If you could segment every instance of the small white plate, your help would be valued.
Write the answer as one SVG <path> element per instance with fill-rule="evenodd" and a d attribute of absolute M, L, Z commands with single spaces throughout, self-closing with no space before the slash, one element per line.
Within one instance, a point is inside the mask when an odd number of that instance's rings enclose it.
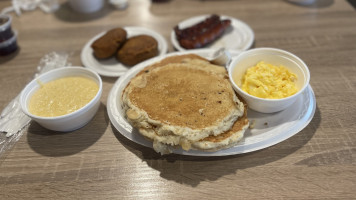
<path fill-rule="evenodd" d="M 114 57 L 107 59 L 100 60 L 95 58 L 93 54 L 93 50 L 90 45 L 97 39 L 106 33 L 106 31 L 95 36 L 87 42 L 82 50 L 81 55 L 81 60 L 84 66 L 91 69 L 95 71 L 99 74 L 103 76 L 113 77 L 117 77 L 122 75 L 128 71 L 131 67 L 125 65 L 121 63 Z M 127 37 L 129 38 L 133 36 L 144 34 L 149 35 L 156 39 L 158 43 L 159 56 L 167 53 L 168 47 L 167 43 L 163 36 L 156 32 L 146 28 L 140 27 L 123 27 L 127 32 Z"/>
<path fill-rule="evenodd" d="M 244 139 L 235 146 L 228 149 L 212 152 L 206 152 L 194 150 L 186 151 L 178 148 L 173 150 L 173 153 L 185 155 L 200 156 L 222 156 L 246 153 L 269 147 L 285 140 L 296 134 L 309 124 L 314 115 L 316 107 L 316 100 L 311 86 L 308 86 L 307 90 L 296 101 L 292 106 L 283 111 L 271 114 L 265 114 L 253 111 L 254 110 L 248 110 L 248 118 L 250 122 L 255 124 L 253 129 L 247 129 L 245 133 Z M 117 80 L 110 92 L 107 103 L 107 109 L 110 120 L 114 127 L 124 136 L 130 140 L 147 147 L 152 147 L 152 142 L 148 141 L 139 133 L 137 129 L 133 128 L 127 121 L 121 106 L 122 102 L 121 97 L 123 90 L 133 77 L 145 67 L 166 57 L 174 55 L 179 55 L 187 53 L 194 53 L 209 59 L 213 52 L 213 50 L 192 50 L 184 52 L 177 52 L 158 57 L 142 62 L 131 69 Z M 231 51 L 232 56 L 238 55 L 239 51 Z"/>
<path fill-rule="evenodd" d="M 241 51 L 249 49 L 252 45 L 254 40 L 254 33 L 252 29 L 247 24 L 242 21 L 232 17 L 222 15 L 220 16 L 222 20 L 229 19 L 231 20 L 231 27 L 225 30 L 224 34 L 217 40 L 205 47 L 204 48 L 218 49 L 222 47 L 229 50 L 239 50 Z M 186 28 L 202 21 L 211 15 L 201 15 L 203 16 L 198 16 L 185 20 L 178 24 L 180 29 Z M 174 30 L 172 30 L 171 35 L 171 41 L 173 45 L 178 51 L 184 51 L 188 49 L 186 49 L 180 46 L 175 34 Z"/>

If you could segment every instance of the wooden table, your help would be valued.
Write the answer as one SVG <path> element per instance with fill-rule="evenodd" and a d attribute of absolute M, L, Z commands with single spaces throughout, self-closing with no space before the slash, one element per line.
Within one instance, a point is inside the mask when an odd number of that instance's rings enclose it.
<path fill-rule="evenodd" d="M 152 3 L 148 0 L 130 0 L 128 9 L 118 10 L 108 7 L 97 14 L 86 16 L 73 13 L 65 2 L 61 1 L 61 8 L 55 13 L 47 14 L 39 10 L 25 12 L 19 17 L 13 13 L 13 29 L 18 30 L 18 42 L 21 50 L 12 57 L 0 58 L 0 111 L 4 108 L 22 89 L 31 79 L 41 58 L 52 51 L 69 53 L 71 65 L 81 65 L 80 56 L 81 49 L 88 40 L 100 32 L 118 26 L 140 26 L 153 29 L 162 34 L 168 42 L 170 51 L 174 51 L 170 41 L 170 30 L 179 22 L 193 16 L 212 13 L 231 16 L 242 20 L 251 26 L 255 34 L 254 47 L 276 47 L 295 53 L 308 64 L 311 74 L 310 83 L 315 93 L 317 105 L 314 117 L 308 126 L 296 135 L 274 146 L 251 153 L 222 157 L 197 157 L 177 155 L 161 156 L 150 149 L 130 141 L 121 135 L 110 123 L 106 110 L 107 96 L 116 79 L 103 77 L 104 89 L 100 108 L 94 119 L 86 126 L 77 131 L 66 133 L 58 133 L 49 131 L 32 122 L 21 138 L 0 160 L 0 199 L 200 199 L 355 199 L 356 193 L 356 98 L 356 11 L 347 1 L 325 0 L 311 6 L 299 6 L 283 1 L 250 0 L 228 1 L 172 0 L 165 3 Z M 11 5 L 11 1 L 0 1 L 0 9 Z"/>

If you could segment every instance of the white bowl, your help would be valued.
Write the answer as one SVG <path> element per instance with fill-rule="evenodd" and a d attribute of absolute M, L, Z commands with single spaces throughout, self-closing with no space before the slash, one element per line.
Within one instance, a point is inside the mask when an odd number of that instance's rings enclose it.
<path fill-rule="evenodd" d="M 49 71 L 39 76 L 30 82 L 24 89 L 21 93 L 20 102 L 23 112 L 42 126 L 48 129 L 56 131 L 66 132 L 75 130 L 80 128 L 87 124 L 95 115 L 100 105 L 100 99 L 102 92 L 102 81 L 100 77 L 97 73 L 92 70 L 86 68 L 80 67 L 64 67 Z M 83 107 L 71 113 L 64 115 L 56 117 L 43 117 L 34 115 L 30 113 L 28 109 L 29 101 L 34 93 L 34 92 L 38 90 L 40 86 L 38 82 L 46 83 L 53 80 L 64 77 L 68 77 L 69 76 L 80 76 L 92 79 L 98 84 L 99 88 L 98 92 L 92 100 L 87 104 Z"/>
<path fill-rule="evenodd" d="M 289 52 L 283 50 L 272 48 L 256 48 L 243 52 L 234 58 L 228 67 L 229 77 L 233 87 L 238 94 L 245 100 L 249 108 L 259 112 L 266 113 L 271 113 L 280 111 L 290 106 L 307 87 L 309 84 L 310 77 L 310 73 L 308 68 L 306 64 L 299 58 L 295 55 Z M 244 91 L 240 88 L 242 85 L 242 78 L 248 68 L 256 65 L 259 61 L 263 61 L 267 63 L 279 66 L 282 65 L 286 67 L 290 71 L 296 74 L 297 78 L 296 85 L 299 89 L 297 93 L 291 96 L 281 99 L 266 99 L 253 96 Z"/>
<path fill-rule="evenodd" d="M 105 0 L 68 0 L 70 7 L 75 11 L 86 14 L 87 13 L 93 13 L 98 11 L 103 8 L 105 2 L 103 1 Z"/>

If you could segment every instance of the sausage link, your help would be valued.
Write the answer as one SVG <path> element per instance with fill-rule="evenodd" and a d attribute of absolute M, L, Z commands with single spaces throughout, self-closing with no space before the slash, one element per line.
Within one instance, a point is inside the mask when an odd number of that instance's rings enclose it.
<path fill-rule="evenodd" d="M 223 35 L 224 31 L 230 26 L 231 22 L 230 20 L 224 20 L 220 21 L 219 19 L 219 23 L 207 26 L 208 28 L 201 29 L 201 30 L 198 34 L 192 35 L 187 35 L 183 38 L 178 38 L 179 44 L 183 47 L 187 49 L 191 49 L 200 48 L 205 46 L 211 43 Z"/>

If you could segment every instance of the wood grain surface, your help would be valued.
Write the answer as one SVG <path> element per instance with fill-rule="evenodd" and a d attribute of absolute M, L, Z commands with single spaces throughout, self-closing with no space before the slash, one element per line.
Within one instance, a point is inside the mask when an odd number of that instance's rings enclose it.
<path fill-rule="evenodd" d="M 196 157 L 177 155 L 160 156 L 150 149 L 130 141 L 121 135 L 110 123 L 106 110 L 106 103 L 109 92 L 116 79 L 103 77 L 103 94 L 100 108 L 94 119 L 86 126 L 74 132 L 60 133 L 49 131 L 33 122 L 14 146 L 0 158 L 0 199 L 186 199 L 356 199 L 356 94 L 356 10 L 345 0 L 321 0 L 310 6 L 299 6 L 286 1 L 250 0 L 172 0 L 162 3 L 153 3 L 148 0 L 129 0 L 129 7 L 124 10 L 116 10 L 108 5 L 99 13 L 88 15 L 81 15 L 73 12 L 64 0 L 56 13 L 46 14 L 39 9 L 25 12 L 20 16 L 13 15 L 13 29 L 17 30 L 20 49 L 15 55 L 0 58 L 0 111 L 4 108 L 22 89 L 31 79 L 41 58 L 52 51 L 69 53 L 71 65 L 81 65 L 80 56 L 81 49 L 90 38 L 102 31 L 119 26 L 140 26 L 152 29 L 162 34 L 168 42 L 170 52 L 174 51 L 170 41 L 170 33 L 173 27 L 181 21 L 194 16 L 214 13 L 235 17 L 249 24 L 255 33 L 254 47 L 272 47 L 279 48 L 292 52 L 305 61 L 309 67 L 311 74 L 310 84 L 315 92 L 317 107 L 314 117 L 309 125 L 296 135 L 274 146 L 254 152 L 240 155 L 221 157 Z M 0 10 L 11 5 L 11 0 L 0 1 Z"/>

